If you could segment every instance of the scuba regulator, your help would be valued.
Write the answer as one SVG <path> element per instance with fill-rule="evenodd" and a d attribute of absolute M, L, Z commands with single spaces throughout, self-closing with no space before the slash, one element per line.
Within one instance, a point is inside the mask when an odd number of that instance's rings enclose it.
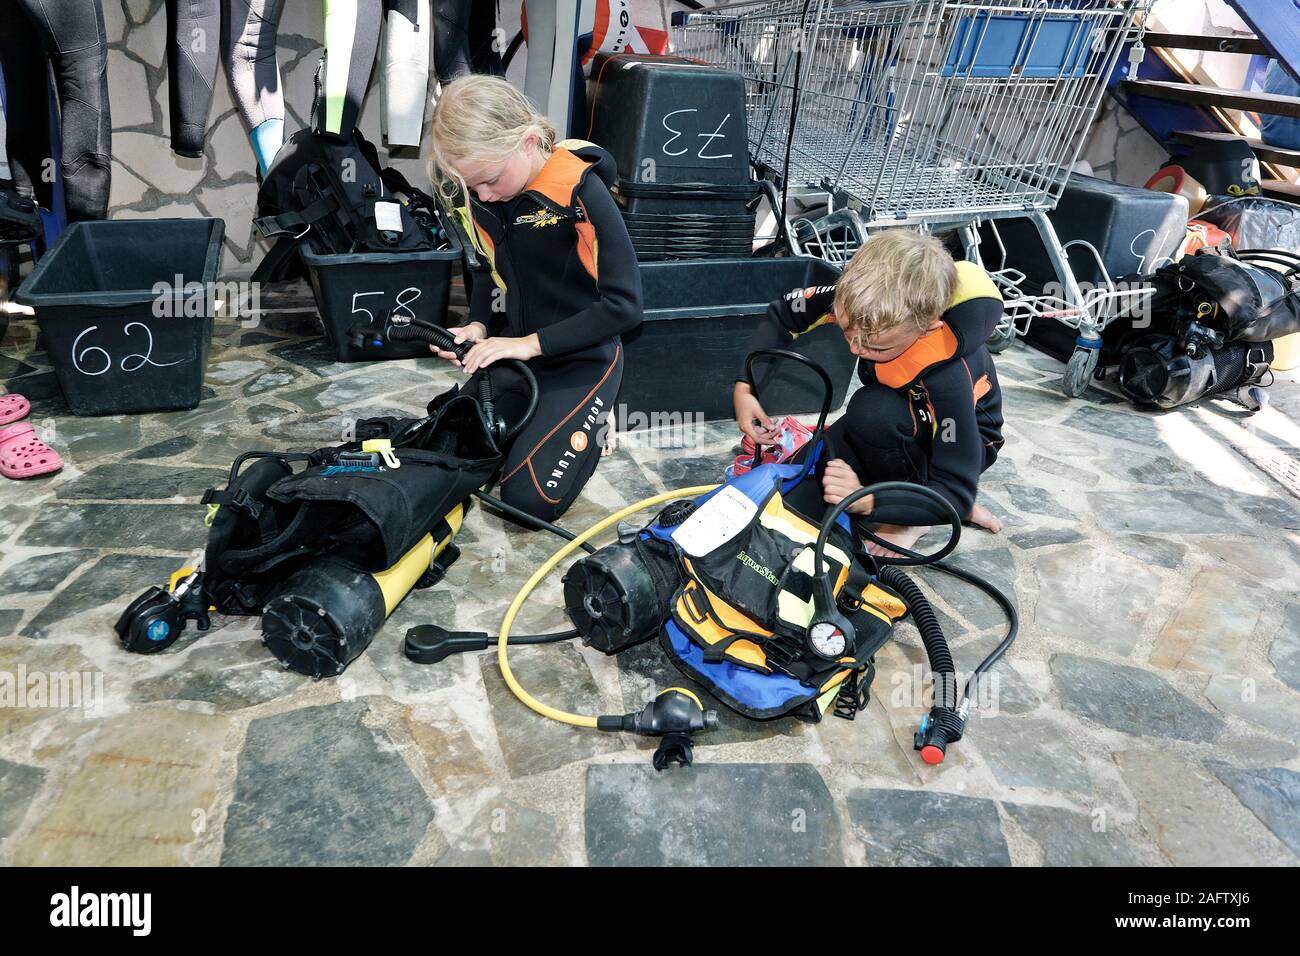
<path fill-rule="evenodd" d="M 171 646 L 179 638 L 188 621 L 194 620 L 199 631 L 207 631 L 211 626 L 208 602 L 201 585 L 201 561 L 196 566 L 183 568 L 172 575 L 171 587 L 152 586 L 126 607 L 115 624 L 114 628 L 124 649 L 131 652 L 145 654 L 157 653 Z"/>
<path fill-rule="evenodd" d="M 718 726 L 718 714 L 712 710 L 705 710 L 698 696 L 685 688 L 671 687 L 662 691 L 640 711 L 618 716 L 597 717 L 597 730 L 627 732 L 663 738 L 652 759 L 655 770 L 662 770 L 671 764 L 690 766 L 693 761 L 693 734 L 714 729 Z"/>

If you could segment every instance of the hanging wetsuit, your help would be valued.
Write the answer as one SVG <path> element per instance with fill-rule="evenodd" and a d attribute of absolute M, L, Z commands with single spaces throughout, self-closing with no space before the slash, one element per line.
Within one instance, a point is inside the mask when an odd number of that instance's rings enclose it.
<path fill-rule="evenodd" d="M 167 0 L 169 104 L 172 151 L 192 159 L 202 156 L 219 56 L 224 64 L 235 104 L 246 127 L 261 171 L 265 172 L 283 142 L 284 105 L 277 58 L 277 30 L 284 0 Z"/>
<path fill-rule="evenodd" d="M 993 464 L 1003 443 L 1001 395 L 993 359 L 985 344 L 1003 315 L 1003 301 L 995 284 L 979 265 L 958 261 L 956 290 L 939 329 L 924 335 L 899 356 L 887 362 L 857 361 L 862 387 L 852 394 L 845 412 L 828 430 L 829 456 L 844 459 L 865 486 L 882 481 L 907 481 L 924 484 L 945 497 L 961 517 L 971 513 L 981 473 Z M 759 348 L 787 347 L 794 337 L 833 321 L 834 285 L 796 290 L 771 305 L 744 354 Z M 933 509 L 880 497 L 869 519 L 903 525 L 930 525 L 935 521 Z M 821 502 L 797 499 L 812 517 L 820 513 Z"/>
<path fill-rule="evenodd" d="M 389 145 L 419 146 L 426 105 L 432 23 L 429 0 L 325 0 L 325 46 L 324 85 L 315 120 L 316 129 L 346 136 L 356 127 L 369 82 L 378 44 L 381 22 L 385 21 L 384 116 Z"/>
<path fill-rule="evenodd" d="M 405 0 L 394 2 L 386 3 L 384 40 L 383 129 L 389 145 L 419 146 L 427 100 L 431 27 L 430 0 Z"/>
<path fill-rule="evenodd" d="M 7 124 L 5 111 L 0 108 L 0 186 L 6 186 L 11 185 L 12 176 L 8 160 L 6 143 L 7 139 Z M 4 76 L 0 71 L 0 77 Z"/>
<path fill-rule="evenodd" d="M 225 0 L 225 20 L 222 35 L 222 56 L 234 101 L 244 123 L 261 172 L 265 174 L 284 140 L 284 101 L 277 55 L 278 25 L 284 0 Z"/>
<path fill-rule="evenodd" d="M 504 75 L 501 50 L 495 35 L 498 3 L 488 0 L 433 0 L 434 34 L 434 61 L 439 81 L 445 85 L 457 77 L 471 72 L 492 75 Z"/>
<path fill-rule="evenodd" d="M 538 381 L 540 396 L 538 412 L 506 452 L 500 487 L 503 501 L 550 521 L 565 513 L 594 471 L 603 450 L 603 427 L 622 383 L 623 354 L 620 336 L 642 322 L 640 274 L 632 244 L 608 186 L 618 177 L 613 157 L 597 146 L 575 140 L 559 144 L 539 174 L 520 195 L 506 202 L 482 203 L 473 199 L 472 235 L 482 266 L 470 276 L 470 320 L 482 323 L 490 335 L 518 337 L 537 333 L 542 355 L 528 363 Z M 525 395 L 517 378 L 496 365 L 488 367 L 497 389 L 498 410 L 508 422 L 522 412 Z"/>
<path fill-rule="evenodd" d="M 202 157 L 208 113 L 211 101 L 219 51 L 220 17 L 220 0 L 167 0 L 168 43 L 167 48 L 170 131 L 172 150 L 179 155 L 193 158 Z"/>
<path fill-rule="evenodd" d="M 5 75 L 7 124 L 6 142 L 11 174 L 18 188 L 47 210 L 53 207 L 53 182 L 48 173 L 51 141 L 48 102 L 45 94 L 47 70 L 52 66 L 60 106 L 61 158 L 65 205 L 69 220 L 103 219 L 107 212 L 110 187 L 111 124 L 107 82 L 107 42 L 100 0 L 0 0 L 0 67 Z"/>

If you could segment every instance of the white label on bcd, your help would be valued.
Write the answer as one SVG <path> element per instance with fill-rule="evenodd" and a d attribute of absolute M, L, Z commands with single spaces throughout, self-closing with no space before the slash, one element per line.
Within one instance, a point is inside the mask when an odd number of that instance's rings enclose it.
<path fill-rule="evenodd" d="M 375 215 L 377 230 L 382 231 L 402 232 L 403 228 L 398 204 L 390 202 L 375 202 Z"/>
<path fill-rule="evenodd" d="M 688 554 L 695 557 L 703 557 L 742 532 L 751 523 L 759 508 L 753 501 L 731 486 L 727 486 L 716 493 L 693 513 L 672 535 L 674 541 Z"/>

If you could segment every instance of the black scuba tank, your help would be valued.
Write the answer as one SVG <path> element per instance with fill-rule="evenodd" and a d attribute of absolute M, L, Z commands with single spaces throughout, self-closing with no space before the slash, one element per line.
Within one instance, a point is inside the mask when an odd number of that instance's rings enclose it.
<path fill-rule="evenodd" d="M 1258 384 L 1265 376 L 1273 355 L 1271 343 L 1232 342 L 1219 348 L 1207 348 L 1192 352 L 1180 347 L 1173 337 L 1165 335 L 1149 335 L 1138 340 L 1126 350 L 1120 362 L 1118 383 L 1121 391 L 1135 403 L 1170 409 L 1205 398 L 1221 396 L 1246 404 L 1249 400 L 1228 394 Z"/>
<path fill-rule="evenodd" d="M 340 562 L 326 559 L 312 562 L 290 576 L 264 608 L 262 618 L 263 643 L 287 669 L 316 678 L 337 676 L 367 648 L 386 617 L 384 595 L 375 577 Z"/>
<path fill-rule="evenodd" d="M 613 654 L 654 637 L 662 625 L 674 594 L 681 583 L 679 569 L 670 544 L 652 537 L 611 544 L 575 562 L 562 579 L 566 611 L 585 643 L 606 654 Z"/>
<path fill-rule="evenodd" d="M 435 585 L 460 554 L 452 540 L 463 520 L 464 504 L 459 504 L 444 517 L 443 526 L 424 536 L 390 568 L 370 574 L 335 556 L 326 555 L 304 565 L 285 578 L 262 609 L 263 643 L 284 667 L 317 679 L 336 676 L 367 648 L 387 618 L 413 588 Z"/>
<path fill-rule="evenodd" d="M 649 568 L 634 545 L 621 543 L 605 547 L 575 563 L 562 579 L 566 611 L 585 643 L 607 654 L 614 654 L 625 648 L 646 641 L 655 634 L 663 619 L 663 606 L 659 601 Z"/>

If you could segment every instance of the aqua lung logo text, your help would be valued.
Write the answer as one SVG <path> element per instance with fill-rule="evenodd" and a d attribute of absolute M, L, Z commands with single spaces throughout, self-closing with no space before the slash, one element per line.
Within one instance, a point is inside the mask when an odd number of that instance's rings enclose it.
<path fill-rule="evenodd" d="M 580 453 L 590 446 L 593 440 L 597 428 L 604 414 L 605 404 L 602 398 L 596 397 L 589 408 L 586 416 L 579 427 L 571 434 L 564 451 L 550 472 L 546 485 L 547 489 L 555 490 L 567 473 L 567 469 L 576 461 Z"/>
<path fill-rule="evenodd" d="M 148 936 L 151 931 L 151 893 L 81 893 L 78 886 L 73 885 L 69 893 L 58 893 L 51 897 L 50 925 L 54 927 L 128 927 L 134 936 Z"/>
<path fill-rule="evenodd" d="M 763 577 L 775 586 L 779 585 L 779 581 L 776 575 L 767 567 L 759 563 L 753 559 L 744 551 L 739 551 L 736 557 L 743 565 Z"/>

